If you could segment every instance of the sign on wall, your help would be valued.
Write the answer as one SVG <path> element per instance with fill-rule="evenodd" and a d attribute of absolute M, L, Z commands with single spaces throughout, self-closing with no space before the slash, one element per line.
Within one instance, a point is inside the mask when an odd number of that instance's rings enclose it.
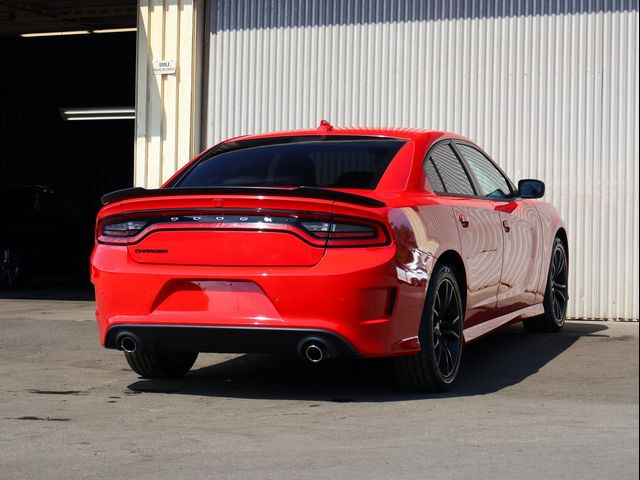
<path fill-rule="evenodd" d="M 176 60 L 153 60 L 152 63 L 153 74 L 158 75 L 175 74 L 176 68 Z"/>

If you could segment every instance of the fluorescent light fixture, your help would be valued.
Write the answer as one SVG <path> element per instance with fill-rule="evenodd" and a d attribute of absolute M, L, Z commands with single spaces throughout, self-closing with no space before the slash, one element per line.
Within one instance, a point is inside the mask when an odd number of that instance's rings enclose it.
<path fill-rule="evenodd" d="M 54 36 L 73 35 L 77 35 L 90 34 L 91 32 L 87 30 L 80 30 L 78 31 L 53 32 L 35 33 L 31 33 L 21 34 L 21 37 L 37 37 Z"/>
<path fill-rule="evenodd" d="M 135 117 L 134 115 L 124 116 L 118 116 L 112 115 L 114 116 L 89 116 L 75 117 L 71 117 L 64 119 L 67 121 L 80 121 L 101 120 L 125 120 L 134 119 Z"/>
<path fill-rule="evenodd" d="M 100 109 L 102 108 L 72 109 L 63 109 L 62 113 L 69 116 L 86 115 L 96 114 L 100 115 L 107 114 L 135 114 L 135 109 L 126 107 L 128 108 L 108 108 Z"/>
<path fill-rule="evenodd" d="M 137 28 L 133 27 L 131 28 L 121 28 L 103 29 L 93 30 L 92 33 L 114 33 L 129 32 L 133 32 L 137 31 Z"/>
<path fill-rule="evenodd" d="M 93 107 L 91 108 L 64 108 L 60 109 L 60 113 L 64 121 L 84 121 L 107 120 L 128 120 L 135 119 L 135 109 L 132 107 L 109 107 L 101 108 Z"/>
<path fill-rule="evenodd" d="M 91 30 L 93 31 L 85 30 L 56 32 L 29 33 L 24 33 L 19 36 L 26 37 L 40 37 L 53 36 L 76 35 L 81 35 L 95 33 L 112 33 L 131 32 L 136 32 L 138 28 L 132 27 L 130 28 L 121 28 L 105 29 Z"/>

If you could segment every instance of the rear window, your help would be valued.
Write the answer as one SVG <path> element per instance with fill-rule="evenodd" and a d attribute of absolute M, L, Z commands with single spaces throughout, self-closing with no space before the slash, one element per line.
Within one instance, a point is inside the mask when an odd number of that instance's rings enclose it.
<path fill-rule="evenodd" d="M 169 186 L 176 187 L 242 186 L 251 187 L 300 187 L 374 189 L 393 158 L 406 141 L 405 140 L 371 137 L 281 137 L 230 142 L 224 143 L 194 165 Z"/>

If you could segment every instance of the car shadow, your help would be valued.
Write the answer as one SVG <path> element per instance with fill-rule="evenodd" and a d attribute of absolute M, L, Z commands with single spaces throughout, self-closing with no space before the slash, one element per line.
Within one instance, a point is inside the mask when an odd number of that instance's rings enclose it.
<path fill-rule="evenodd" d="M 43 276 L 32 277 L 24 286 L 7 290 L 0 290 L 0 299 L 52 300 L 75 301 L 93 301 L 95 296 L 93 287 L 86 277 L 88 275 L 71 275 Z"/>
<path fill-rule="evenodd" d="M 397 385 L 394 379 L 392 362 L 386 359 L 370 360 L 330 360 L 316 366 L 298 358 L 252 355 L 244 355 L 194 370 L 182 379 L 173 380 L 159 379 L 135 381 L 127 387 L 132 391 L 140 392 L 236 398 L 327 401 L 334 402 L 382 402 L 434 398 L 474 396 L 492 393 L 519 383 L 534 374 L 584 336 L 606 336 L 606 324 L 575 322 L 568 322 L 563 330 L 556 334 L 529 334 L 520 324 L 511 326 L 466 347 L 458 383 L 452 392 L 436 394 L 422 394 L 403 391 Z"/>

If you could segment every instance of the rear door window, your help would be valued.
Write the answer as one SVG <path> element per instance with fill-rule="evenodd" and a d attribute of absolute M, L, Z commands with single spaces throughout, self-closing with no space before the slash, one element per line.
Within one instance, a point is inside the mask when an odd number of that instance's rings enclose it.
<path fill-rule="evenodd" d="M 375 189 L 382 176 L 396 154 L 406 142 L 405 140 L 373 137 L 313 137 L 280 137 L 228 142 L 223 144 L 188 170 L 170 186 L 175 187 L 243 186 L 250 187 L 297 187 L 301 186 L 327 188 Z"/>
<path fill-rule="evenodd" d="M 444 143 L 437 146 L 430 151 L 428 156 L 425 160 L 424 169 L 434 192 L 453 195 L 474 196 L 475 194 L 472 184 L 463 166 L 449 143 Z"/>

